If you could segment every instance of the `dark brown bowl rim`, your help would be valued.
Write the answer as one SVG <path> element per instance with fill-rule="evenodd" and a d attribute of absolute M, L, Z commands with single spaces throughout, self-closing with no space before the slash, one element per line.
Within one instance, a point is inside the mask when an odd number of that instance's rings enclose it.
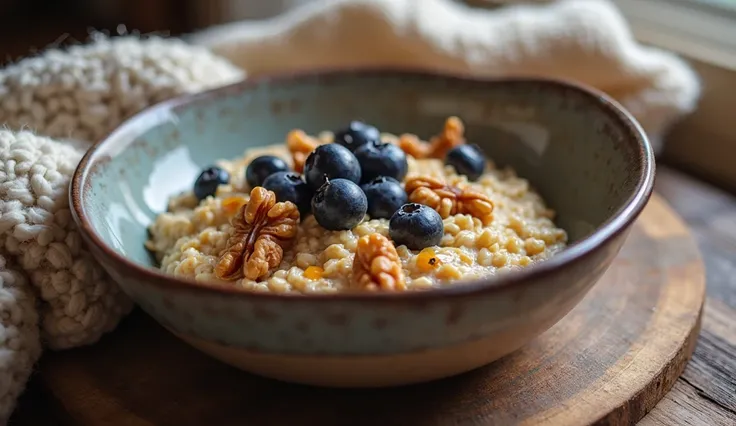
<path fill-rule="evenodd" d="M 417 301 L 454 296 L 466 297 L 498 291 L 536 281 L 587 257 L 626 230 L 640 214 L 652 194 L 655 174 L 655 161 L 652 148 L 643 129 L 633 116 L 620 104 L 599 90 L 580 83 L 557 78 L 535 77 L 504 77 L 490 78 L 415 69 L 384 67 L 368 68 L 363 67 L 291 72 L 254 77 L 238 82 L 192 94 L 185 94 L 148 107 L 129 118 L 93 145 L 82 158 L 73 175 L 69 192 L 72 214 L 87 242 L 93 245 L 106 259 L 124 270 L 129 277 L 159 287 L 167 289 L 257 300 L 366 302 L 377 301 Z M 120 141 L 119 135 L 124 135 L 142 119 L 147 116 L 198 102 L 211 100 L 249 89 L 263 83 L 278 84 L 290 84 L 317 79 L 353 77 L 358 75 L 381 77 L 405 77 L 443 79 L 449 82 L 462 82 L 478 84 L 512 84 L 552 86 L 559 90 L 572 90 L 590 98 L 630 134 L 626 139 L 635 142 L 640 169 L 636 189 L 622 206 L 590 235 L 570 245 L 554 256 L 540 263 L 496 277 L 469 281 L 461 285 L 421 291 L 386 293 L 379 292 L 363 293 L 358 292 L 327 294 L 278 294 L 251 292 L 223 284 L 201 283 L 194 280 L 174 277 L 152 268 L 139 265 L 120 255 L 108 246 L 92 227 L 83 206 L 84 186 L 101 147 Z"/>

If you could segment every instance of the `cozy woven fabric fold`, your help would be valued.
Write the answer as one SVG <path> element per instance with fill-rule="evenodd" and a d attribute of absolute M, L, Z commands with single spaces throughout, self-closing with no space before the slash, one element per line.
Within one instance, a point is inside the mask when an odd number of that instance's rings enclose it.
<path fill-rule="evenodd" d="M 697 76 L 682 60 L 667 52 L 643 46 L 635 42 L 624 19 L 611 2 L 602 0 L 562 0 L 541 5 L 524 5 L 492 10 L 475 9 L 452 0 L 319 0 L 268 21 L 241 22 L 214 27 L 193 35 L 191 41 L 208 47 L 244 69 L 251 75 L 293 70 L 384 65 L 422 68 L 490 77 L 507 75 L 536 76 L 571 79 L 600 89 L 615 98 L 632 112 L 648 133 L 657 152 L 661 149 L 660 137 L 671 123 L 694 108 L 700 92 Z"/>
<path fill-rule="evenodd" d="M 131 304 L 85 249 L 69 211 L 67 193 L 70 176 L 90 142 L 95 140 L 144 107 L 182 93 L 193 92 L 238 81 L 251 74 L 341 66 L 384 65 L 422 67 L 449 72 L 472 73 L 483 76 L 536 75 L 573 79 L 600 88 L 626 105 L 655 139 L 671 122 L 694 109 L 699 93 L 698 79 L 687 66 L 673 55 L 635 44 L 618 12 L 608 2 L 596 0 L 567 0 L 541 6 L 522 6 L 494 11 L 472 12 L 450 0 L 322 0 L 269 22 L 235 23 L 191 35 L 194 45 L 173 39 L 125 37 L 114 38 L 94 37 L 90 43 L 65 50 L 53 49 L 0 70 L 0 169 L 0 409 L 0 424 L 6 421 L 43 346 L 57 350 L 94 343 L 131 310 Z"/>
<path fill-rule="evenodd" d="M 0 422 L 4 423 L 11 413 L 16 399 L 23 389 L 34 364 L 41 353 L 41 346 L 39 338 L 38 319 L 36 300 L 33 292 L 27 282 L 24 274 L 12 267 L 4 256 L 0 255 L 0 411 Z"/>
<path fill-rule="evenodd" d="M 39 330 L 44 347 L 57 350 L 93 343 L 116 326 L 121 318 L 131 310 L 132 304 L 104 272 L 86 249 L 69 210 L 68 185 L 75 168 L 91 142 L 101 137 L 127 117 L 145 107 L 176 95 L 234 82 L 243 78 L 242 71 L 203 48 L 191 46 L 179 40 L 97 37 L 93 42 L 64 51 L 50 50 L 37 57 L 23 60 L 0 71 L 0 121 L 6 129 L 0 131 L 0 313 L 0 425 L 6 420 L 40 352 Z"/>

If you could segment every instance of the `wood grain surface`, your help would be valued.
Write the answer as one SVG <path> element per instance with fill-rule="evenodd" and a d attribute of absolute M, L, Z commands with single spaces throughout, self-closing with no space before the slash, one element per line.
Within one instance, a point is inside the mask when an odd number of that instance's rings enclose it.
<path fill-rule="evenodd" d="M 379 390 L 344 391 L 286 384 L 243 373 L 211 359 L 178 341 L 142 312 L 136 312 L 113 333 L 94 346 L 46 355 L 40 365 L 39 379 L 55 418 L 69 425 L 137 425 L 266 424 L 283 425 L 399 424 L 403 425 L 488 424 L 630 424 L 644 417 L 675 383 L 695 345 L 705 288 L 703 266 L 696 245 L 683 221 L 656 195 L 643 213 L 611 269 L 578 307 L 552 329 L 519 351 L 491 365 L 460 376 L 423 385 Z"/>
<path fill-rule="evenodd" d="M 736 426 L 736 278 L 736 196 L 670 168 L 658 166 L 656 190 L 681 216 L 698 242 L 706 270 L 707 294 L 700 335 L 692 358 L 674 388 L 641 423 L 645 425 L 683 425 Z"/>

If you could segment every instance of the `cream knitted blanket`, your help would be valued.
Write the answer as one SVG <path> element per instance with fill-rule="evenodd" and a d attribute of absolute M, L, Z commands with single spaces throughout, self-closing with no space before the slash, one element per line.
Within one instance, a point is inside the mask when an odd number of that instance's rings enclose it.
<path fill-rule="evenodd" d="M 95 37 L 87 44 L 64 50 L 53 49 L 0 70 L 0 186 L 0 422 L 6 422 L 43 347 L 56 350 L 94 343 L 131 310 L 131 304 L 88 253 L 70 216 L 67 197 L 69 178 L 88 145 L 140 109 L 178 94 L 197 91 L 237 81 L 249 75 L 324 67 L 395 65 L 490 76 L 527 75 L 568 78 L 597 87 L 620 101 L 635 115 L 659 147 L 659 137 L 673 121 L 693 110 L 700 92 L 696 76 L 677 56 L 635 43 L 619 13 L 607 0 L 561 0 L 547 5 L 517 6 L 491 11 L 472 10 L 451 0 L 322 0 L 267 22 L 234 23 L 206 30 L 184 40 L 128 37 L 113 38 Z"/>

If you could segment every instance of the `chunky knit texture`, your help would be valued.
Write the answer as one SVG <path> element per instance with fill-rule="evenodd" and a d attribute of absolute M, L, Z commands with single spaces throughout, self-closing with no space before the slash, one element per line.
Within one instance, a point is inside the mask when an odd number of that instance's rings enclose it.
<path fill-rule="evenodd" d="M 102 269 L 83 246 L 80 235 L 72 219 L 68 202 L 68 187 L 71 176 L 84 151 L 26 131 L 15 133 L 5 130 L 0 132 L 0 193 L 2 212 L 0 219 L 0 247 L 16 260 L 19 267 L 27 273 L 42 302 L 40 309 L 43 341 L 53 349 L 66 348 L 94 342 L 103 333 L 112 329 L 120 318 L 132 308 L 131 303 L 105 275 Z"/>
<path fill-rule="evenodd" d="M 46 347 L 57 350 L 93 343 L 110 330 L 131 310 L 132 304 L 94 260 L 84 245 L 70 212 L 68 197 L 69 181 L 80 159 L 91 142 L 103 136 L 123 120 L 145 107 L 176 95 L 234 82 L 243 78 L 243 72 L 201 47 L 194 47 L 175 39 L 124 37 L 116 38 L 96 37 L 92 43 L 63 50 L 50 50 L 37 57 L 25 59 L 0 71 L 0 122 L 6 127 L 0 131 L 0 251 L 4 256 L 0 265 L 0 303 L 3 311 L 0 344 L 2 367 L 0 371 L 0 423 L 6 420 L 40 351 L 39 336 Z M 35 298 L 39 301 L 37 310 L 33 305 Z"/>
<path fill-rule="evenodd" d="M 142 41 L 136 37 L 110 38 L 95 36 L 93 43 L 71 47 L 68 51 L 50 50 L 39 56 L 27 59 L 0 71 L 0 122 L 12 129 L 27 128 L 47 137 L 85 141 L 96 141 L 126 118 L 147 106 L 186 92 L 196 92 L 211 87 L 234 82 L 243 78 L 243 73 L 225 60 L 213 55 L 205 48 L 191 46 L 177 39 L 150 38 Z"/>
<path fill-rule="evenodd" d="M 35 303 L 36 299 L 27 283 L 24 275 L 11 267 L 5 256 L 0 255 L 0 422 L 4 422 L 9 416 L 15 404 L 15 400 L 24 388 L 33 366 L 41 352 L 38 325 L 38 316 Z"/>

